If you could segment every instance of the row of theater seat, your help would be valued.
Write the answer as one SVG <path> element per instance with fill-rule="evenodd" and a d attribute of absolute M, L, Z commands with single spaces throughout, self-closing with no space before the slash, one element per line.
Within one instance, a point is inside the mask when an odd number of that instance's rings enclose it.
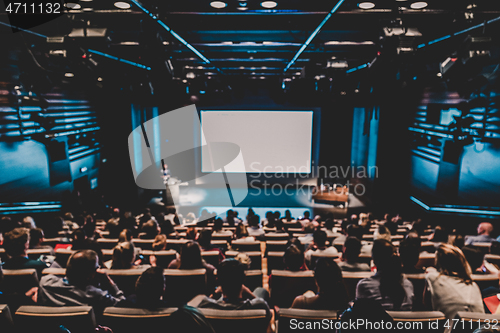
<path fill-rule="evenodd" d="M 290 307 L 295 297 L 304 293 L 309 290 L 316 292 L 316 287 L 313 271 L 306 271 L 294 272 L 283 270 L 273 270 L 270 288 L 270 304 L 285 308 Z M 178 269 L 165 269 L 164 273 L 166 280 L 165 300 L 174 301 L 180 304 L 189 300 L 196 295 L 207 293 L 205 269 L 184 270 Z M 10 290 L 22 293 L 39 284 L 35 269 L 25 269 L 23 270 L 4 270 L 4 286 Z M 109 275 L 126 295 L 133 294 L 137 279 L 143 271 L 142 269 L 126 269 L 122 270 L 106 270 Z M 343 280 L 350 300 L 355 298 L 356 285 L 360 280 L 371 276 L 372 272 L 343 272 Z M 413 283 L 415 296 L 414 309 L 419 310 L 423 309 L 422 298 L 425 282 L 425 274 L 404 274 Z M 479 275 L 474 274 L 473 279 L 482 290 L 488 287 L 495 287 L 499 285 L 499 279 L 497 274 Z M 262 270 L 247 270 L 245 285 L 252 290 L 263 285 Z M 65 275 L 65 269 L 53 268 L 44 269 L 43 274 Z"/>
<path fill-rule="evenodd" d="M 73 333 L 93 333 L 97 324 L 92 307 L 88 306 L 58 307 L 30 306 L 22 306 L 12 315 L 7 305 L 0 305 L 0 325 L 3 333 L 10 333 L 55 332 L 61 324 Z M 110 327 L 114 333 L 133 333 L 151 329 L 158 331 L 173 332 L 181 332 L 183 323 L 171 320 L 172 315 L 178 308 L 168 308 L 153 310 L 130 308 L 109 307 L 105 309 L 103 314 L 99 319 L 99 324 Z M 226 310 L 200 309 L 214 329 L 216 333 L 265 333 L 268 324 L 265 310 Z M 321 329 L 334 330 L 339 320 L 339 315 L 338 311 L 290 309 L 280 309 L 275 316 L 276 333 L 289 333 L 297 331 L 317 331 Z M 443 313 L 435 311 L 410 312 L 398 311 L 388 313 L 393 319 L 392 327 L 405 332 L 427 332 L 442 333 L 446 325 L 454 324 L 446 321 Z M 457 312 L 458 325 L 451 332 L 471 333 L 482 324 L 492 325 L 500 320 L 500 315 L 465 312 Z M 375 328 L 376 322 L 371 323 Z M 358 331 L 366 331 L 365 328 Z"/>

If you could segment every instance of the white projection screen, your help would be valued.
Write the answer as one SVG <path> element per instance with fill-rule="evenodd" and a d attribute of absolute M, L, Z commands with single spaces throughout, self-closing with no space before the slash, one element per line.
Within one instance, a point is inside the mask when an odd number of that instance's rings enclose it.
<path fill-rule="evenodd" d="M 311 173 L 312 145 L 313 135 L 313 111 L 274 111 L 252 110 L 201 110 L 202 137 L 202 144 L 206 143 L 205 138 L 210 142 L 230 142 L 236 144 L 240 147 L 244 163 L 230 163 L 224 168 L 224 172 L 237 173 L 299 173 L 306 174 Z M 201 171 L 205 173 L 216 172 L 221 172 L 221 170 L 212 170 L 211 165 L 210 155 L 202 151 L 201 162 Z"/>

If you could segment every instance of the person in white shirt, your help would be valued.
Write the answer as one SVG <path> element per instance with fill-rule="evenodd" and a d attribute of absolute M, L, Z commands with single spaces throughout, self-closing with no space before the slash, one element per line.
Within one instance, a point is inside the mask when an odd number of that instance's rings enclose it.
<path fill-rule="evenodd" d="M 334 255 L 339 253 L 336 248 L 331 246 L 327 247 L 326 243 L 327 239 L 327 236 L 325 231 L 319 229 L 313 232 L 313 242 L 310 247 L 305 253 L 305 258 L 307 263 L 310 263 L 313 252 L 316 256 L 321 255 Z"/>

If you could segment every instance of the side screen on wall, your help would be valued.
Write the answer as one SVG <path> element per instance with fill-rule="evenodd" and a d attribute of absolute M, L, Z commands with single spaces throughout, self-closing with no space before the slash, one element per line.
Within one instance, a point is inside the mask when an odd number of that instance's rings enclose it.
<path fill-rule="evenodd" d="M 242 173 L 311 173 L 312 146 L 313 136 L 313 111 L 274 111 L 252 110 L 201 110 L 202 143 L 205 143 L 205 137 L 208 142 L 230 142 L 239 145 L 244 161 L 244 165 L 234 166 L 228 165 L 225 172 Z M 211 168 L 213 164 L 208 153 L 202 153 L 201 160 L 201 172 L 217 172 Z"/>

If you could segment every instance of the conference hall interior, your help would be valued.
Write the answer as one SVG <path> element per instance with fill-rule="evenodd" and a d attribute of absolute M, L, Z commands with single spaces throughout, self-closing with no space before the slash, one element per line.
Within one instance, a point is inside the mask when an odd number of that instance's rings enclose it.
<path fill-rule="evenodd" d="M 498 332 L 500 316 L 500 2 L 493 0 L 272 0 L 31 0 L 27 2 L 2 1 L 0 11 L 0 333 L 180 332 L 221 333 L 284 333 L 297 331 L 376 332 Z"/>

